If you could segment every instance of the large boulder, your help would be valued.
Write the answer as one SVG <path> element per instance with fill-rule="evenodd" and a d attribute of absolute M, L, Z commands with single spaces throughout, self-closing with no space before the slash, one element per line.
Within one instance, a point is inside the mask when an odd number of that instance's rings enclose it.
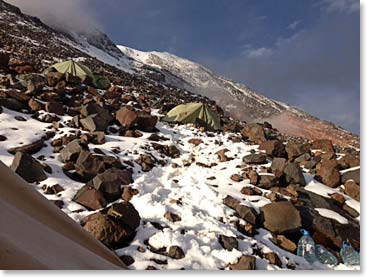
<path fill-rule="evenodd" d="M 121 107 L 116 113 L 116 119 L 121 125 L 122 126 L 128 128 L 132 127 L 135 123 L 138 115 L 137 114 L 135 111 L 129 108 L 125 107 Z"/>
<path fill-rule="evenodd" d="M 317 171 L 317 173 L 315 177 L 315 179 L 321 182 L 327 186 L 334 188 L 338 186 L 340 183 L 340 174 L 338 169 L 338 165 L 336 160 L 323 160 L 320 167 Z"/>
<path fill-rule="evenodd" d="M 30 155 L 25 153 L 17 152 L 10 167 L 11 169 L 12 170 L 26 181 L 30 183 L 43 181 L 43 180 L 47 179 L 47 175 L 44 171 L 43 167 L 40 162 L 39 162 Z"/>
<path fill-rule="evenodd" d="M 288 163 L 284 168 L 284 173 L 287 184 L 299 184 L 303 186 L 307 185 L 301 168 L 295 163 Z"/>
<path fill-rule="evenodd" d="M 266 154 L 260 153 L 256 154 L 256 153 L 254 154 L 250 154 L 243 157 L 243 161 L 247 164 L 263 164 L 267 163 L 267 158 Z"/>
<path fill-rule="evenodd" d="M 264 129 L 262 125 L 255 123 L 250 123 L 252 124 L 247 124 L 241 131 L 241 135 L 249 140 L 258 144 L 262 143 L 262 142 L 266 141 L 266 139 Z"/>
<path fill-rule="evenodd" d="M 75 167 L 76 172 L 79 176 L 83 178 L 84 181 L 88 181 L 98 174 L 104 171 L 104 164 L 102 160 L 97 156 L 90 153 L 90 152 L 86 151 L 82 150 L 84 151 L 81 151 L 76 162 Z"/>
<path fill-rule="evenodd" d="M 63 116 L 65 113 L 65 109 L 63 103 L 59 102 L 47 102 L 45 106 L 46 111 L 50 113 L 54 113 L 58 115 Z"/>
<path fill-rule="evenodd" d="M 265 228 L 274 233 L 279 234 L 296 231 L 298 229 L 302 226 L 301 217 L 299 212 L 290 202 L 286 201 L 279 202 L 274 202 L 266 205 L 260 208 L 264 220 L 263 224 Z"/>
<path fill-rule="evenodd" d="M 260 174 L 259 176 L 260 178 L 257 186 L 264 189 L 269 189 L 277 185 L 278 181 L 278 179 L 272 174 Z"/>
<path fill-rule="evenodd" d="M 342 158 L 338 160 L 338 164 L 341 169 L 346 169 L 359 166 L 360 164 L 360 158 L 357 156 L 352 155 L 350 154 L 346 154 L 346 155 L 342 157 Z"/>
<path fill-rule="evenodd" d="M 285 147 L 282 141 L 276 140 L 271 140 L 263 142 L 259 145 L 259 149 L 262 150 L 263 150 L 267 153 L 266 154 L 272 157 L 284 157 L 286 156 Z"/>
<path fill-rule="evenodd" d="M 137 128 L 142 131 L 147 132 L 152 132 L 156 130 L 155 126 L 158 120 L 158 117 L 156 116 L 150 115 L 149 113 L 141 112 L 137 114 L 139 115 L 138 116 L 136 120 Z"/>
<path fill-rule="evenodd" d="M 82 141 L 78 139 L 74 139 L 65 146 L 60 152 L 60 157 L 63 162 L 67 162 L 72 161 L 76 162 L 77 159 L 81 151 L 86 150 L 88 150 L 88 147 Z"/>
<path fill-rule="evenodd" d="M 85 129 L 91 132 L 101 131 L 105 132 L 107 129 L 109 125 L 109 121 L 102 117 L 97 114 L 92 114 L 94 115 L 87 116 L 86 118 L 80 119 L 80 123 L 83 127 Z"/>
<path fill-rule="evenodd" d="M 87 184 L 80 189 L 78 191 L 72 200 L 79 204 L 91 210 L 97 210 L 103 208 L 107 205 L 107 201 L 106 200 L 103 196 L 102 192 L 101 192 L 97 190 L 93 187 Z"/>
<path fill-rule="evenodd" d="M 115 248 L 124 246 L 133 239 L 136 230 L 140 224 L 140 218 L 139 214 L 131 203 L 123 202 L 113 204 L 107 211 L 97 212 L 82 219 L 83 228 L 97 239 L 109 247 Z"/>
<path fill-rule="evenodd" d="M 97 114 L 101 119 L 109 124 L 113 119 L 110 112 L 106 109 L 96 103 L 90 103 L 86 105 L 83 105 L 80 111 L 81 115 L 83 115 L 83 117 L 86 117 Z"/>
<path fill-rule="evenodd" d="M 293 161 L 296 158 L 310 151 L 310 146 L 307 144 L 296 142 L 291 141 L 287 143 L 285 149 L 287 153 L 289 161 Z"/>
<path fill-rule="evenodd" d="M 110 202 L 114 201 L 120 198 L 122 191 L 121 185 L 127 185 L 133 182 L 132 177 L 132 173 L 128 170 L 124 170 L 113 168 L 107 170 L 102 173 L 100 173 L 92 179 L 92 183 L 95 189 L 100 190 L 109 203 Z"/>

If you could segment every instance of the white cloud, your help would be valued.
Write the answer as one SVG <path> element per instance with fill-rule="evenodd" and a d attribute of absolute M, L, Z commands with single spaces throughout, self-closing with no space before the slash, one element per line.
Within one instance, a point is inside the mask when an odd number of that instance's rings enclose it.
<path fill-rule="evenodd" d="M 295 21 L 290 24 L 289 23 L 288 29 L 295 30 L 293 29 L 297 29 L 296 28 L 301 22 L 301 20 L 297 20 Z"/>
<path fill-rule="evenodd" d="M 359 0 L 321 0 L 320 5 L 326 9 L 326 11 L 330 13 L 335 12 L 342 12 L 350 14 L 355 12 L 359 12 L 360 8 L 360 4 Z"/>
<path fill-rule="evenodd" d="M 250 58 L 256 58 L 260 57 L 269 56 L 273 53 L 273 50 L 271 48 L 261 47 L 259 48 L 257 48 L 247 49 L 242 52 L 242 55 L 244 55 Z"/>

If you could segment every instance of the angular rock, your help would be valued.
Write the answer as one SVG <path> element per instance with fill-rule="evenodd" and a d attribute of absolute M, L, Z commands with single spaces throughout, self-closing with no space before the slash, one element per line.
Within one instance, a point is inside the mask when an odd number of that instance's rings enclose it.
<path fill-rule="evenodd" d="M 191 139 L 187 142 L 196 146 L 201 145 L 199 144 L 203 143 L 203 140 L 197 138 L 193 138 Z"/>
<path fill-rule="evenodd" d="M 232 159 L 233 158 L 230 158 L 228 157 L 224 154 L 230 150 L 227 149 L 222 149 L 218 151 L 214 154 L 217 154 L 220 161 L 221 162 L 226 162 Z"/>
<path fill-rule="evenodd" d="M 57 115 L 63 116 L 65 113 L 65 109 L 63 105 L 63 103 L 59 102 L 47 102 L 45 106 L 46 111 L 50 113 L 55 113 Z"/>
<path fill-rule="evenodd" d="M 223 235 L 220 235 L 218 239 L 219 242 L 223 248 L 229 251 L 232 251 L 234 249 L 238 249 L 238 242 L 236 238 L 234 237 L 227 236 Z"/>
<path fill-rule="evenodd" d="M 101 191 L 107 201 L 110 202 L 114 201 L 120 198 L 122 190 L 121 185 L 127 185 L 133 182 L 131 172 L 127 170 L 123 170 L 114 168 L 112 168 L 98 174 L 97 176 L 92 179 L 92 184 L 97 190 Z"/>
<path fill-rule="evenodd" d="M 39 111 L 44 108 L 43 107 L 42 104 L 35 100 L 36 99 L 31 98 L 28 102 L 28 106 L 30 111 L 35 112 Z"/>
<path fill-rule="evenodd" d="M 255 123 L 250 123 L 252 124 L 247 124 L 241 131 L 241 135 L 249 140 L 258 144 L 262 143 L 262 142 L 266 141 L 266 139 L 264 129 L 262 125 Z"/>
<path fill-rule="evenodd" d="M 282 263 L 279 257 L 276 253 L 273 252 L 269 252 L 264 254 L 264 258 L 269 261 L 269 264 L 276 265 L 279 267 L 282 267 Z"/>
<path fill-rule="evenodd" d="M 60 156 L 62 161 L 65 162 L 73 161 L 76 162 L 81 151 L 86 150 L 84 151 L 88 150 L 88 148 L 81 140 L 77 139 L 75 139 L 67 144 L 60 152 Z"/>
<path fill-rule="evenodd" d="M 266 154 L 272 157 L 285 157 L 286 153 L 285 150 L 285 146 L 284 146 L 282 141 L 276 140 L 271 140 L 263 142 L 259 145 L 259 149 L 261 150 L 265 150 Z"/>
<path fill-rule="evenodd" d="M 267 163 L 266 156 L 267 155 L 263 154 L 259 153 L 261 154 L 250 154 L 243 157 L 243 161 L 247 164 L 263 164 Z"/>
<path fill-rule="evenodd" d="M 109 121 L 106 120 L 102 117 L 97 114 L 95 114 L 79 120 L 80 123 L 84 128 L 85 129 L 91 132 L 101 131 L 104 132 L 106 131 L 109 125 Z"/>
<path fill-rule="evenodd" d="M 8 152 L 14 155 L 15 153 L 20 152 L 29 154 L 33 154 L 38 152 L 39 151 L 43 148 L 44 141 L 43 139 L 39 139 L 39 140 L 29 144 L 16 147 L 10 148 L 7 150 Z"/>
<path fill-rule="evenodd" d="M 181 217 L 178 215 L 170 212 L 166 212 L 164 216 L 166 219 L 172 222 L 174 222 L 181 221 Z"/>
<path fill-rule="evenodd" d="M 338 168 L 337 162 L 334 160 L 324 160 L 321 162 L 321 166 L 317 171 L 317 175 L 316 173 L 315 179 L 321 182 L 327 186 L 334 188 L 338 186 L 340 183 L 340 174 Z"/>
<path fill-rule="evenodd" d="M 223 202 L 225 205 L 235 210 L 239 217 L 246 221 L 246 222 L 250 223 L 254 225 L 256 224 L 257 217 L 257 213 L 254 209 L 241 204 L 238 200 L 228 195 L 224 198 Z"/>
<path fill-rule="evenodd" d="M 128 202 L 121 202 L 113 204 L 109 209 L 108 208 L 107 215 L 116 219 L 120 222 L 122 222 L 131 228 L 131 230 L 134 230 L 138 228 L 140 224 L 140 216 L 138 212 L 132 204 Z"/>
<path fill-rule="evenodd" d="M 82 150 L 79 155 L 75 165 L 75 169 L 78 174 L 86 181 L 88 181 L 98 174 L 104 171 L 104 163 L 96 156 L 91 154 L 90 152 Z"/>
<path fill-rule="evenodd" d="M 287 184 L 300 184 L 301 186 L 305 186 L 306 184 L 306 182 L 301 168 L 295 163 L 289 163 L 285 166 L 284 171 L 284 173 Z"/>
<path fill-rule="evenodd" d="M 91 210 L 97 210 L 103 208 L 107 205 L 107 202 L 100 191 L 97 190 L 93 187 L 87 184 L 80 189 L 78 191 L 72 200 L 79 204 Z"/>
<path fill-rule="evenodd" d="M 45 173 L 42 165 L 35 159 L 30 155 L 25 153 L 17 152 L 10 167 L 11 171 L 12 170 L 26 181 L 29 183 L 38 182 L 42 181 L 46 179 L 47 179 L 47 175 Z"/>
<path fill-rule="evenodd" d="M 275 176 L 271 174 L 261 174 L 259 175 L 260 179 L 257 186 L 264 189 L 269 189 L 277 185 L 278 181 L 276 177 L 277 176 Z"/>
<path fill-rule="evenodd" d="M 242 255 L 239 259 L 236 264 L 233 264 L 229 265 L 230 270 L 256 270 L 256 258 L 252 256 L 246 255 Z"/>
<path fill-rule="evenodd" d="M 285 148 L 288 156 L 289 161 L 292 161 L 303 154 L 308 153 L 310 150 L 310 146 L 307 144 L 300 143 L 291 141 L 287 143 Z"/>
<path fill-rule="evenodd" d="M 281 176 L 282 175 L 287 162 L 285 158 L 274 158 L 271 165 L 272 172 L 277 176 Z"/>
<path fill-rule="evenodd" d="M 108 125 L 113 119 L 109 111 L 104 108 L 96 103 L 90 103 L 86 105 L 83 105 L 80 111 L 81 114 L 85 117 L 87 117 L 93 115 L 98 115 L 101 121 L 105 122 L 106 125 Z"/>
<path fill-rule="evenodd" d="M 294 231 L 302 227 L 301 217 L 299 212 L 290 202 L 286 201 L 282 201 L 280 202 L 276 202 L 268 204 L 260 208 L 263 215 L 264 220 L 263 224 L 265 228 L 274 233 L 279 234 L 290 232 Z"/>
<path fill-rule="evenodd" d="M 0 98 L 0 106 L 2 106 L 8 109 L 16 111 L 21 111 L 24 107 L 23 103 L 15 99 L 11 98 Z"/>
<path fill-rule="evenodd" d="M 178 246 L 171 246 L 168 251 L 168 257 L 175 259 L 183 259 L 185 256 L 185 254 L 183 250 Z"/>
<path fill-rule="evenodd" d="M 144 112 L 140 112 L 139 114 L 138 112 L 138 116 L 136 120 L 137 128 L 142 131 L 147 132 L 151 132 L 155 131 L 155 126 L 158 120 L 158 116 L 154 116 Z"/>
<path fill-rule="evenodd" d="M 346 181 L 344 185 L 345 187 L 345 193 L 349 196 L 358 201 L 360 201 L 360 186 L 356 184 L 356 182 L 355 181 L 350 179 L 351 180 Z"/>
<path fill-rule="evenodd" d="M 297 249 L 297 245 L 293 242 L 283 235 L 278 235 L 274 237 L 276 238 L 271 239 L 273 242 L 281 248 L 292 253 L 295 253 L 296 249 Z"/>
<path fill-rule="evenodd" d="M 135 124 L 137 117 L 137 113 L 134 111 L 126 107 L 121 107 L 116 113 L 116 120 L 124 127 L 129 128 L 133 125 Z"/>
<path fill-rule="evenodd" d="M 358 166 L 360 165 L 360 161 L 359 157 L 353 156 L 355 155 L 347 154 L 337 161 L 341 169 L 346 169 Z"/>
<path fill-rule="evenodd" d="M 134 195 L 138 194 L 138 190 L 134 189 L 129 186 L 125 186 L 123 189 L 123 193 L 122 193 L 121 197 L 124 201 L 128 202 L 132 199 Z"/>

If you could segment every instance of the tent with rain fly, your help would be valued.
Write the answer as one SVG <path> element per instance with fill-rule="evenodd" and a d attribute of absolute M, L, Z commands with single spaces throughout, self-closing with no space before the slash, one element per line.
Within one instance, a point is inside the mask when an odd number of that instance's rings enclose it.
<path fill-rule="evenodd" d="M 166 116 L 161 120 L 168 122 L 178 122 L 187 124 L 188 123 L 192 123 L 197 124 L 211 130 L 221 130 L 222 128 L 220 121 L 220 117 L 205 104 L 203 103 L 188 103 L 186 104 L 182 104 L 177 106 L 168 112 Z"/>
<path fill-rule="evenodd" d="M 106 90 L 107 89 L 111 86 L 110 81 L 106 78 L 102 76 L 93 74 L 91 70 L 88 67 L 73 60 L 70 60 L 62 62 L 53 65 L 44 72 L 47 73 L 48 71 L 55 70 L 61 73 L 79 77 L 81 80 L 85 80 L 85 78 L 89 77 L 93 85 L 97 88 Z"/>
<path fill-rule="evenodd" d="M 61 73 L 65 74 L 69 74 L 73 76 L 76 76 L 82 79 L 84 79 L 88 75 L 91 79 L 94 76 L 91 70 L 87 67 L 77 62 L 72 60 L 68 60 L 63 62 L 57 63 L 51 66 L 49 69 L 53 69 Z"/>

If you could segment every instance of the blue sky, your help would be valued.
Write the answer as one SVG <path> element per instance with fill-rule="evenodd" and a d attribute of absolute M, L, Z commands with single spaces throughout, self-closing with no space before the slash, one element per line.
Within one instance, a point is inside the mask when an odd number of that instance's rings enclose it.
<path fill-rule="evenodd" d="M 270 97 L 298 107 L 316 116 L 336 123 L 351 131 L 359 133 L 360 118 L 359 41 L 359 1 L 355 0 L 156 0 L 68 0 L 62 1 L 50 0 L 46 2 L 41 0 L 10 0 L 46 19 L 60 16 L 80 27 L 96 26 L 106 32 L 115 43 L 147 51 L 166 51 L 198 62 L 218 73 L 234 80 L 241 82 Z"/>

